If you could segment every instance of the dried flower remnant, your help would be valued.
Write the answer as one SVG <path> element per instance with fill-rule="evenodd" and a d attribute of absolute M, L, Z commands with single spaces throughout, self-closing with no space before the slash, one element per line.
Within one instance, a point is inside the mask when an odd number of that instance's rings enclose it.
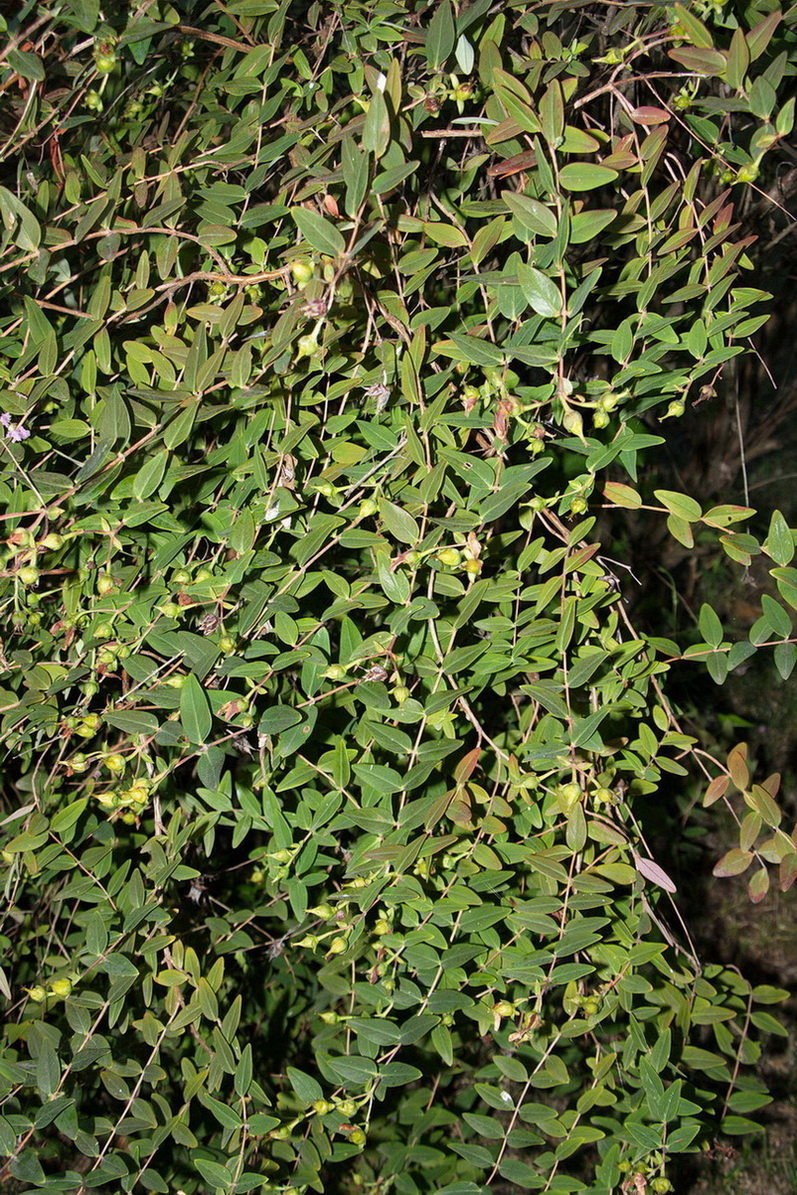
<path fill-rule="evenodd" d="M 304 304 L 302 309 L 304 314 L 309 318 L 322 318 L 327 314 L 328 306 L 328 302 L 326 298 L 319 298 L 317 299 L 309 300 Z"/>
<path fill-rule="evenodd" d="M 364 389 L 365 397 L 375 399 L 377 413 L 381 413 L 385 408 L 391 393 L 389 387 L 383 383 L 376 383 Z"/>

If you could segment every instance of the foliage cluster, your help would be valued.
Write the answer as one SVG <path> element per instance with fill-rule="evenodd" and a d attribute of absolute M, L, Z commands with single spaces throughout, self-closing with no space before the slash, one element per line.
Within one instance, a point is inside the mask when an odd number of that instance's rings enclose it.
<path fill-rule="evenodd" d="M 718 682 L 764 646 L 785 681 L 794 667 L 795 534 L 777 511 L 761 541 L 744 529 L 753 509 L 644 486 L 644 467 L 664 442 L 661 423 L 721 390 L 724 369 L 766 319 L 765 293 L 744 283 L 752 241 L 733 207 L 752 191 L 763 205 L 793 125 L 796 15 L 771 0 L 619 5 L 590 0 L 408 4 L 372 0 L 107 3 L 64 0 L 22 7 L 3 48 L 1 340 L 2 652 L 4 1028 L 0 1053 L 0 1150 L 7 1190 L 426 1192 L 670 1190 L 669 1159 L 755 1129 L 768 1096 L 755 1067 L 782 993 L 694 955 L 684 928 L 668 929 L 658 904 L 675 887 L 643 841 L 646 813 L 695 767 L 739 820 L 739 845 L 716 864 L 718 876 L 752 871 L 752 900 L 797 875 L 795 839 L 781 824 L 777 776 L 754 781 L 743 745 L 715 760 L 680 725 L 667 693 L 671 665 L 692 658 Z M 622 600 L 634 561 L 621 558 L 623 518 L 666 524 L 686 551 L 714 543 L 741 569 L 763 552 L 774 581 L 749 636 L 736 640 L 708 605 L 683 643 L 634 628 Z"/>

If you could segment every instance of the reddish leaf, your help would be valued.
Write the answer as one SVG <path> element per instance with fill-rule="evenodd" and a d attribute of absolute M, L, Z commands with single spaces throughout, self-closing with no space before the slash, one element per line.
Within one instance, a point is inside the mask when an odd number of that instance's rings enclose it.
<path fill-rule="evenodd" d="M 481 752 L 481 748 L 475 748 L 463 756 L 455 768 L 454 775 L 457 786 L 463 785 L 472 775 L 477 765 Z"/>
<path fill-rule="evenodd" d="M 726 853 L 713 868 L 713 875 L 720 877 L 727 877 L 742 874 L 748 868 L 754 857 L 752 853 L 735 848 Z"/>
<path fill-rule="evenodd" d="M 797 853 L 789 853 L 781 862 L 779 868 L 779 886 L 782 891 L 788 891 L 792 886 L 797 876 Z"/>
<path fill-rule="evenodd" d="M 702 803 L 704 807 L 709 807 L 724 795 L 731 781 L 727 775 L 721 775 L 713 779 L 709 784 L 704 795 Z"/>
<path fill-rule="evenodd" d="M 746 762 L 747 756 L 747 745 L 743 743 L 735 746 L 730 752 L 727 758 L 727 765 L 733 783 L 740 791 L 744 791 L 749 783 L 749 773 Z"/>
<path fill-rule="evenodd" d="M 634 855 L 635 866 L 640 875 L 669 893 L 677 892 L 677 888 L 674 882 L 660 866 L 650 859 Z"/>
<path fill-rule="evenodd" d="M 767 893 L 770 885 L 769 874 L 766 868 L 761 868 L 753 875 L 748 884 L 748 895 L 753 903 L 759 903 L 763 900 Z"/>
<path fill-rule="evenodd" d="M 670 114 L 666 111 L 660 108 L 651 106 L 642 106 L 633 110 L 631 114 L 631 119 L 636 123 L 646 126 L 652 126 L 666 123 L 670 118 Z"/>

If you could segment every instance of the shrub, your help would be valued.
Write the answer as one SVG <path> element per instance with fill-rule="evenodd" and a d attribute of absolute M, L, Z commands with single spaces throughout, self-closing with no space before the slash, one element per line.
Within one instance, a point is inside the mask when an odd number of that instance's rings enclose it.
<path fill-rule="evenodd" d="M 66 0 L 9 26 L 4 57 L 2 411 L 5 624 L 3 689 L 6 1020 L 0 1056 L 0 1146 L 8 1190 L 433 1192 L 669 1190 L 668 1161 L 726 1134 L 749 1134 L 769 1097 L 754 1068 L 781 992 L 696 955 L 668 897 L 676 887 L 643 838 L 648 813 L 697 766 L 713 800 L 740 810 L 740 844 L 716 864 L 717 875 L 752 871 L 751 898 L 795 879 L 795 842 L 781 826 L 776 777 L 755 782 L 742 744 L 720 760 L 680 726 L 668 684 L 676 660 L 704 662 L 715 682 L 767 644 L 784 679 L 796 660 L 790 610 L 797 606 L 794 534 L 778 511 L 761 540 L 742 528 L 754 510 L 644 485 L 668 424 L 722 385 L 723 370 L 766 319 L 765 293 L 744 283 L 752 243 L 733 213 L 791 132 L 794 20 L 773 3 L 622 6 L 580 2 L 465 6 L 239 0 L 231 6 Z M 737 641 L 708 605 L 685 641 L 633 625 L 624 601 L 623 518 L 661 522 L 688 553 L 707 543 L 741 567 L 763 552 L 776 584 L 748 638 Z"/>

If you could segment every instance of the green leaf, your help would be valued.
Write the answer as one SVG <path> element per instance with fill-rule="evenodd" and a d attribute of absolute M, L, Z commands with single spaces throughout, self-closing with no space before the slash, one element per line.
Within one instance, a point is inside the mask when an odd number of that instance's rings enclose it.
<path fill-rule="evenodd" d="M 428 28 L 426 39 L 426 57 L 431 69 L 436 70 L 443 66 L 454 50 L 456 38 L 456 33 L 452 8 L 449 0 L 438 0 Z"/>
<path fill-rule="evenodd" d="M 712 607 L 704 603 L 701 607 L 698 624 L 701 635 L 711 647 L 716 648 L 721 644 L 724 634 L 722 623 Z"/>
<path fill-rule="evenodd" d="M 502 196 L 504 202 L 521 227 L 525 229 L 534 235 L 540 235 L 554 238 L 557 232 L 557 223 L 555 214 L 544 204 L 527 196 L 510 191 L 505 191 Z"/>
<path fill-rule="evenodd" d="M 371 97 L 362 132 L 362 146 L 378 160 L 385 154 L 390 143 L 391 125 L 389 111 L 384 97 L 381 91 L 377 90 Z"/>
<path fill-rule="evenodd" d="M 163 449 L 148 459 L 141 468 L 134 479 L 132 488 L 134 497 L 141 502 L 147 498 L 158 489 L 163 479 L 170 454 Z"/>
<path fill-rule="evenodd" d="M 615 210 L 601 210 L 583 211 L 572 216 L 570 227 L 570 244 L 583 244 L 597 239 L 604 230 L 617 219 L 618 214 Z"/>
<path fill-rule="evenodd" d="M 695 522 L 701 519 L 702 515 L 701 507 L 695 500 L 688 496 L 680 493 L 664 490 L 655 490 L 654 495 L 670 513 L 679 519 L 688 523 Z"/>
<path fill-rule="evenodd" d="M 768 533 L 763 545 L 764 551 L 781 566 L 789 565 L 794 556 L 795 548 L 793 535 L 783 515 L 779 510 L 775 510 L 771 516 Z"/>
<path fill-rule="evenodd" d="M 43 82 L 46 77 L 44 64 L 39 56 L 27 50 L 9 49 L 7 53 L 7 59 L 10 68 L 19 75 L 34 82 Z"/>
<path fill-rule="evenodd" d="M 777 670 L 783 680 L 788 680 L 797 662 L 797 646 L 793 643 L 782 643 L 776 645 L 774 649 L 774 659 Z"/>
<path fill-rule="evenodd" d="M 192 672 L 186 679 L 180 692 L 180 720 L 190 742 L 197 745 L 205 744 L 211 730 L 212 718 L 210 707 L 206 693 L 196 676 Z"/>
<path fill-rule="evenodd" d="M 784 599 L 792 608 L 797 609 L 797 569 L 790 567 L 784 567 L 780 568 L 773 568 L 770 573 L 776 581 L 779 592 Z"/>
<path fill-rule="evenodd" d="M 712 48 L 714 44 L 711 34 L 707 26 L 690 10 L 680 3 L 675 3 L 672 7 L 675 22 L 683 29 L 693 46 L 700 48 Z"/>
<path fill-rule="evenodd" d="M 724 76 L 726 68 L 726 60 L 724 55 L 719 51 L 711 49 L 697 49 L 682 47 L 682 48 L 668 50 L 668 56 L 691 73 L 708 76 Z"/>
<path fill-rule="evenodd" d="M 638 509 L 642 506 L 642 498 L 636 490 L 623 483 L 607 482 L 604 487 L 604 495 L 608 501 L 618 506 L 633 510 Z"/>
<path fill-rule="evenodd" d="M 691 549 L 694 545 L 694 536 L 691 525 L 691 520 L 686 520 L 680 517 L 674 515 L 670 515 L 667 520 L 667 525 L 668 529 L 674 538 L 686 547 Z"/>
<path fill-rule="evenodd" d="M 317 212 L 309 208 L 298 207 L 291 209 L 290 213 L 300 233 L 311 246 L 320 252 L 332 257 L 342 256 L 345 251 L 345 242 L 343 237 L 335 226 Z"/>
<path fill-rule="evenodd" d="M 420 529 L 415 519 L 395 503 L 390 502 L 385 499 L 379 499 L 379 516 L 386 529 L 393 538 L 407 544 L 416 545 L 420 540 L 421 536 Z"/>
<path fill-rule="evenodd" d="M 458 333 L 452 333 L 450 341 L 446 342 L 440 342 L 433 347 L 439 351 L 443 351 L 444 345 L 446 354 L 471 364 L 492 367 L 504 364 L 504 353 L 494 345 L 480 337 L 463 335 Z"/>
<path fill-rule="evenodd" d="M 569 163 L 562 168 L 559 175 L 561 185 L 570 191 L 587 191 L 611 185 L 618 177 L 618 172 L 610 168 L 592 163 Z"/>
<path fill-rule="evenodd" d="M 536 313 L 547 318 L 558 318 L 562 308 L 562 296 L 560 288 L 546 275 L 536 268 L 521 263 L 518 267 L 517 274 L 520 287 L 526 299 Z"/>
<path fill-rule="evenodd" d="M 286 1075 L 295 1092 L 304 1103 L 310 1104 L 323 1098 L 323 1090 L 320 1084 L 311 1076 L 293 1067 L 286 1067 Z"/>

